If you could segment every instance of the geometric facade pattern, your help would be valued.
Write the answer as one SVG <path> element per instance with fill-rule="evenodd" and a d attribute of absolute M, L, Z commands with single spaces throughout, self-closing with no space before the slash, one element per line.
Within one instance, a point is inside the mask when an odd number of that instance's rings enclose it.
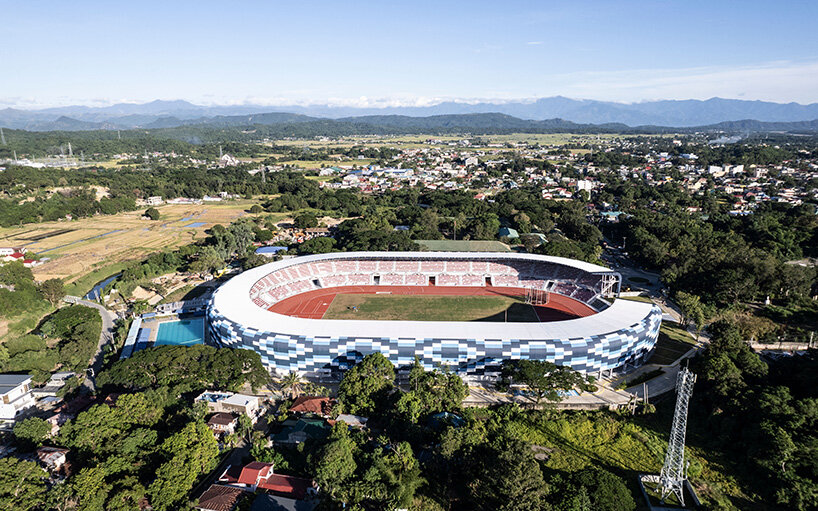
<path fill-rule="evenodd" d="M 392 338 L 376 337 L 370 338 L 322 337 L 248 329 L 224 317 L 212 307 L 208 312 L 210 336 L 226 347 L 253 349 L 259 353 L 265 366 L 280 372 L 318 373 L 334 369 L 348 369 L 366 355 L 375 352 L 382 352 L 396 367 L 409 366 L 417 356 L 426 369 L 445 365 L 462 375 L 481 375 L 490 372 L 506 359 L 529 359 L 544 360 L 567 366 L 584 373 L 594 373 L 618 368 L 628 364 L 637 365 L 643 361 L 653 348 L 658 336 L 662 313 L 658 307 L 653 306 L 648 315 L 640 322 L 603 335 L 566 339 L 445 339 L 404 337 Z"/>
<path fill-rule="evenodd" d="M 278 373 L 293 371 L 308 375 L 347 369 L 371 352 L 381 352 L 398 368 L 412 364 L 416 356 L 427 369 L 443 365 L 462 375 L 491 375 L 504 359 L 542 359 L 592 374 L 644 362 L 658 338 L 662 314 L 656 305 L 618 300 L 611 305 L 603 299 L 598 284 L 605 277 L 621 278 L 614 271 L 580 261 L 531 254 L 362 252 L 322 254 L 279 261 L 245 271 L 218 288 L 207 310 L 209 338 L 222 346 L 256 350 L 267 368 Z M 537 287 L 581 301 L 600 311 L 588 317 L 545 323 L 419 322 L 303 319 L 279 314 L 267 310 L 273 302 L 314 289 L 356 284 L 429 285 L 433 276 L 438 286 Z"/>

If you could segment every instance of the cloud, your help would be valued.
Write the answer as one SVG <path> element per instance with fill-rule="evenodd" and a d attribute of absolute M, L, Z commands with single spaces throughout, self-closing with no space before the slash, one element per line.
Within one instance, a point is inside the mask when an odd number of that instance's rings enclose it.
<path fill-rule="evenodd" d="M 238 95 L 206 93 L 172 97 L 78 97 L 60 96 L 49 99 L 24 95 L 0 97 L 0 107 L 31 109 L 70 105 L 104 106 L 116 103 L 143 103 L 158 99 L 172 100 L 181 98 L 204 106 L 223 105 L 297 106 L 322 105 L 365 108 L 404 107 L 424 107 L 446 102 L 471 104 L 481 102 L 501 103 L 514 101 L 531 102 L 538 98 L 560 95 L 569 97 L 621 102 L 635 102 L 666 99 L 707 99 L 715 97 L 770 101 L 807 103 L 818 102 L 818 61 L 777 61 L 745 66 L 711 66 L 657 69 L 640 68 L 624 70 L 559 73 L 538 68 L 523 76 L 497 78 L 498 82 L 480 84 L 476 79 L 450 94 L 425 95 L 404 91 L 378 95 L 376 90 L 371 94 L 349 97 L 327 95 L 325 89 L 318 87 L 298 90 L 280 89 L 273 95 Z"/>
<path fill-rule="evenodd" d="M 525 43 L 527 44 L 525 45 L 530 45 L 534 46 L 537 45 L 541 45 L 544 43 L 541 41 L 530 41 Z"/>
<path fill-rule="evenodd" d="M 560 94 L 591 99 L 628 102 L 633 102 L 663 99 L 707 99 L 712 97 L 743 98 L 768 101 L 809 103 L 818 101 L 818 61 L 776 61 L 747 66 L 712 66 L 678 69 L 637 69 L 617 71 L 585 72 L 551 76 L 542 93 L 546 94 Z"/>

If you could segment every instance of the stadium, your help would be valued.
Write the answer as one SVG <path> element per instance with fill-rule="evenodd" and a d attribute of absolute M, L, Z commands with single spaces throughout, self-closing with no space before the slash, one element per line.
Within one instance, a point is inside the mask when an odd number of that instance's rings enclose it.
<path fill-rule="evenodd" d="M 281 374 L 293 371 L 309 376 L 325 376 L 352 366 L 369 353 L 382 352 L 398 369 L 412 364 L 417 357 L 427 369 L 445 365 L 462 376 L 493 376 L 504 359 L 539 359 L 565 365 L 583 373 L 600 374 L 639 365 L 647 358 L 658 337 L 662 311 L 653 304 L 617 299 L 622 277 L 607 268 L 566 258 L 514 253 L 430 252 L 353 252 L 314 255 L 282 260 L 247 270 L 222 285 L 214 294 L 207 313 L 209 338 L 220 346 L 254 349 L 271 371 Z"/>

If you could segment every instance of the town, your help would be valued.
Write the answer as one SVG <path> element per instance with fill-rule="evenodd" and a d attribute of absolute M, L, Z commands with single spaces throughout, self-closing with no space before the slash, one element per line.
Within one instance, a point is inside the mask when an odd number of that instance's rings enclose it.
<path fill-rule="evenodd" d="M 245 2 L 76 2 L 4 3 L 0 121 L 0 510 L 39 511 L 810 511 L 818 508 L 818 40 L 816 2 L 609 2 Z"/>
<path fill-rule="evenodd" d="M 699 226 L 721 216 L 739 221 L 779 218 L 782 211 L 801 212 L 792 221 L 815 231 L 818 171 L 816 150 L 797 140 L 716 144 L 705 136 L 517 135 L 508 136 L 319 138 L 311 140 L 263 140 L 242 150 L 255 156 L 234 157 L 219 148 L 213 157 L 185 156 L 182 151 L 108 155 L 90 152 L 85 168 L 35 168 L 62 187 L 21 187 L 32 171 L 12 160 L 4 164 L 5 194 L 20 207 L 57 201 L 69 205 L 58 218 L 3 228 L 4 330 L 5 460 L 32 460 L 50 473 L 41 489 L 69 488 L 91 477 L 109 479 L 100 494 L 80 496 L 80 502 L 121 502 L 125 505 L 169 510 L 188 500 L 204 511 L 246 506 L 298 509 L 356 500 L 365 507 L 434 505 L 418 490 L 423 474 L 448 457 L 424 447 L 426 441 L 487 420 L 485 414 L 535 408 L 549 414 L 575 409 L 617 414 L 620 429 L 634 417 L 651 418 L 670 405 L 676 377 L 686 360 L 700 360 L 722 322 L 752 333 L 751 348 L 772 360 L 794 350 L 805 353 L 815 343 L 809 324 L 773 319 L 754 305 L 742 312 L 715 312 L 718 303 L 744 283 L 724 281 L 725 289 L 703 288 L 694 275 L 661 271 L 662 256 L 649 247 L 664 236 L 654 218 L 670 215 Z M 228 373 L 217 377 L 213 363 L 232 341 L 217 334 L 213 297 L 228 282 L 274 261 L 289 264 L 309 254 L 359 250 L 465 251 L 479 258 L 488 252 L 542 254 L 604 263 L 619 272 L 619 299 L 652 304 L 664 319 L 653 350 L 618 369 L 593 372 L 593 383 L 538 383 L 521 373 L 510 387 L 499 387 L 496 379 L 446 373 L 457 366 L 435 369 L 436 359 L 422 362 L 423 379 L 413 366 L 366 357 L 353 367 L 378 366 L 392 383 L 366 398 L 347 389 L 383 385 L 334 366 L 314 372 L 292 369 L 243 349 L 241 359 L 218 362 Z M 198 442 L 198 451 L 170 451 L 156 443 L 156 457 L 139 461 L 125 450 L 129 436 L 171 426 L 168 409 L 184 406 L 194 421 L 164 442 Z M 565 282 L 531 302 L 541 321 L 556 320 L 557 298 L 578 315 L 583 301 L 599 311 L 609 307 L 611 291 L 574 290 Z M 380 498 L 368 491 L 358 495 L 330 475 L 374 463 L 403 482 Z M 133 463 L 154 463 L 156 478 L 133 473 L 139 492 L 124 487 L 93 462 L 101 456 L 130 456 Z M 162 177 L 180 168 L 207 173 L 213 182 L 199 181 L 197 195 L 168 195 Z M 815 297 L 815 254 L 789 246 L 785 267 L 804 274 L 802 297 Z M 120 220 L 96 227 L 107 215 L 85 202 L 72 211 L 72 197 L 91 186 L 97 205 L 118 200 Z M 777 308 L 776 285 L 758 281 L 743 291 L 746 303 Z M 94 449 L 91 423 L 106 415 L 115 427 L 106 450 Z M 157 183 L 142 181 L 136 196 L 114 191 L 149 169 Z M 441 402 L 412 389 L 425 378 L 430 390 L 446 380 L 447 395 Z M 634 502 L 629 481 L 606 475 L 617 498 Z M 415 433 L 395 436 L 379 448 L 371 439 L 401 423 Z M 661 461 L 646 452 L 620 469 L 645 471 Z M 154 252 L 143 247 L 149 238 L 167 240 L 169 233 L 185 233 Z M 430 315 L 421 302 L 407 302 L 407 320 Z M 337 448 L 368 455 L 370 461 L 343 462 Z M 332 309 L 326 312 L 282 312 L 300 317 L 345 317 Z M 527 321 L 509 299 L 503 321 Z M 413 456 L 413 465 L 388 468 L 397 454 Z M 340 285 L 315 273 L 310 287 Z M 199 467 L 182 478 L 173 468 L 182 463 Z M 425 285 L 450 285 L 451 276 L 439 274 Z M 569 419 L 575 423 L 598 424 L 604 415 Z M 484 284 L 497 286 L 507 278 L 501 271 Z M 150 419 L 127 418 L 140 405 Z M 68 262 L 89 257 L 99 260 L 89 267 Z M 411 412 L 400 403 L 411 397 L 419 400 Z M 700 486 L 696 499 L 715 498 Z M 438 461 L 419 463 L 415 457 L 432 455 Z M 552 453 L 549 440 L 535 448 Z M 355 310 L 375 305 L 358 300 Z M 380 407 L 394 401 L 395 413 Z"/>

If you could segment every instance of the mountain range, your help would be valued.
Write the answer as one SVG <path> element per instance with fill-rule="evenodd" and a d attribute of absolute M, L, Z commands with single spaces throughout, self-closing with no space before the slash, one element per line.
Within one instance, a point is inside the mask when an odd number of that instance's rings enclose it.
<path fill-rule="evenodd" d="M 330 119 L 346 122 L 383 126 L 428 126 L 431 117 L 434 125 L 467 127 L 473 114 L 493 114 L 480 116 L 482 122 L 497 122 L 496 128 L 523 129 L 549 122 L 566 121 L 570 123 L 631 127 L 658 126 L 674 128 L 729 125 L 733 129 L 797 129 L 813 129 L 811 121 L 818 119 L 818 104 L 778 103 L 714 98 L 707 100 L 668 100 L 626 104 L 591 100 L 577 100 L 558 96 L 527 101 L 466 103 L 460 102 L 443 102 L 431 106 L 366 108 L 319 105 L 302 106 L 298 105 L 266 106 L 256 105 L 220 106 L 200 106 L 183 100 L 167 101 L 158 100 L 143 104 L 123 103 L 102 107 L 70 106 L 31 110 L 8 108 L 0 110 L 0 126 L 31 131 L 154 128 L 166 128 L 189 125 L 233 126 L 259 124 L 289 124 Z"/>

